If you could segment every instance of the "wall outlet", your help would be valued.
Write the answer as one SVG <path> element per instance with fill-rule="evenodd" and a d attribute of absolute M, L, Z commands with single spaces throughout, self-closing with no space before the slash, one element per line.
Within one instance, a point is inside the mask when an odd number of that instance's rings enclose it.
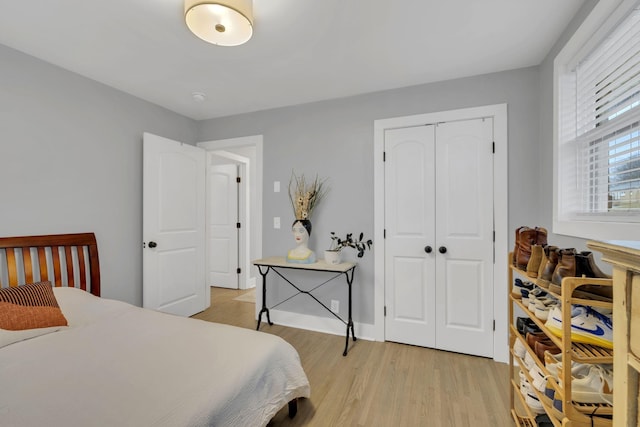
<path fill-rule="evenodd" d="M 337 300 L 331 300 L 331 311 L 335 313 L 339 313 L 339 301 Z"/>

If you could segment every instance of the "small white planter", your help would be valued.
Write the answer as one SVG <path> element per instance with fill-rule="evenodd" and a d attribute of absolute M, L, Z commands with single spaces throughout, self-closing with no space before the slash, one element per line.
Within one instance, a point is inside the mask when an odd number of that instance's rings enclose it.
<path fill-rule="evenodd" d="M 341 263 L 341 253 L 342 252 L 338 251 L 325 250 L 324 252 L 325 262 L 328 264 L 332 265 L 336 265 Z"/>

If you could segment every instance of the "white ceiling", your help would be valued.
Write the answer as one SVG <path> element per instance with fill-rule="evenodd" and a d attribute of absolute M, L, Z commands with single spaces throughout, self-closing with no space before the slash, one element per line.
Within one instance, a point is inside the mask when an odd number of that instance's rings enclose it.
<path fill-rule="evenodd" d="M 191 34 L 184 23 L 183 0 L 14 0 L 0 2 L 0 43 L 195 119 L 204 119 L 377 91 L 536 65 L 542 60 L 585 0 L 254 0 L 254 36 L 247 44 L 236 47 L 221 47 L 205 43 Z M 192 97 L 193 92 L 206 93 L 206 101 L 197 103 Z"/>

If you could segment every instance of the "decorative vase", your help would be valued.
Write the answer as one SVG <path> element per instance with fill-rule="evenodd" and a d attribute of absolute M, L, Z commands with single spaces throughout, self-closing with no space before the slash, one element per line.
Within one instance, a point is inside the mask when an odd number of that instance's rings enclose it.
<path fill-rule="evenodd" d="M 324 253 L 325 258 L 325 262 L 330 265 L 336 265 L 341 263 L 341 252 L 337 250 L 325 250 Z"/>

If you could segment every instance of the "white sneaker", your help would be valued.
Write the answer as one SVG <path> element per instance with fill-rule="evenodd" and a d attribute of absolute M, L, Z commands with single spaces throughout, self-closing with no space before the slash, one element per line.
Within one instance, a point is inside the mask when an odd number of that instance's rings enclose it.
<path fill-rule="evenodd" d="M 531 385 L 539 391 L 544 393 L 546 386 L 547 382 L 547 378 L 537 364 L 533 364 L 535 365 L 529 370 L 529 374 L 532 379 Z"/>
<path fill-rule="evenodd" d="M 531 411 L 536 414 L 540 414 L 545 413 L 544 407 L 543 407 L 531 386 L 528 382 L 523 385 L 521 383 L 521 392 L 524 390 L 523 396 L 524 394 L 526 404 L 530 407 Z"/>
<path fill-rule="evenodd" d="M 545 323 L 545 327 L 555 335 L 562 338 L 562 314 L 561 305 L 560 304 L 550 307 L 547 319 Z"/>
<path fill-rule="evenodd" d="M 514 343 L 513 348 L 514 354 L 522 360 L 525 356 L 526 352 L 526 349 L 521 339 L 516 339 Z"/>
<path fill-rule="evenodd" d="M 572 306 L 571 319 L 571 341 L 595 345 L 610 349 L 613 349 L 613 328 L 611 318 L 588 307 L 580 305 Z M 562 313 L 559 306 L 551 309 L 545 325 L 555 336 L 562 337 Z"/>
<path fill-rule="evenodd" d="M 592 365 L 587 374 L 572 380 L 572 399 L 577 402 L 582 403 L 602 403 L 613 404 L 613 375 L 611 371 L 600 365 Z"/>
<path fill-rule="evenodd" d="M 610 349 L 613 349 L 613 327 L 611 318 L 588 307 L 584 306 L 577 306 L 572 310 L 571 329 L 571 337 L 572 341 L 595 345 Z"/>
<path fill-rule="evenodd" d="M 528 372 L 536 364 L 535 361 L 529 352 L 525 352 L 525 356 L 524 357 L 523 362 L 525 366 L 520 368 L 526 369 Z"/>
<path fill-rule="evenodd" d="M 548 355 L 547 357 L 556 361 L 549 363 L 548 358 L 545 366 L 550 375 L 560 384 L 559 378 L 563 363 L 562 362 L 562 354 L 560 353 L 556 355 Z M 592 365 L 590 364 L 585 364 L 573 361 L 571 363 L 571 372 L 572 378 L 575 378 L 583 376 L 587 374 Z"/>
<path fill-rule="evenodd" d="M 548 318 L 549 313 L 552 307 L 557 306 L 561 306 L 558 300 L 552 297 L 549 297 L 545 299 L 537 299 L 534 305 L 534 314 L 537 318 L 541 320 L 546 321 Z"/>

